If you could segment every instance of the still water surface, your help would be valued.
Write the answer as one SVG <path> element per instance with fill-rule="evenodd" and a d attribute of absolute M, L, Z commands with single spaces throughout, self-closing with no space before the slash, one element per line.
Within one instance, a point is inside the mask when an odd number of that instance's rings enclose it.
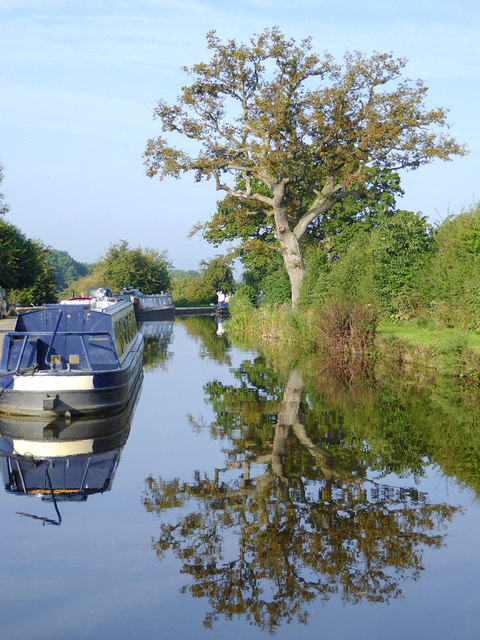
<path fill-rule="evenodd" d="M 334 638 L 480 638 L 480 542 L 480 440 L 476 405 L 444 382 L 429 386 L 397 377 L 366 389 L 342 389 L 309 369 L 275 366 L 257 353 L 233 347 L 210 318 L 189 318 L 146 326 L 146 361 L 142 388 L 123 417 L 100 424 L 54 425 L 46 446 L 29 443 L 23 430 L 21 447 L 31 456 L 19 460 L 6 455 L 16 426 L 3 422 L 1 516 L 2 636 L 10 638 L 254 638 L 274 634 L 275 638 L 315 638 L 334 634 Z M 62 443 L 75 428 L 82 438 L 65 451 Z M 57 492 L 53 502 L 50 488 L 65 489 L 74 486 L 82 493 Z M 43 495 L 24 495 L 29 488 L 43 487 Z"/>

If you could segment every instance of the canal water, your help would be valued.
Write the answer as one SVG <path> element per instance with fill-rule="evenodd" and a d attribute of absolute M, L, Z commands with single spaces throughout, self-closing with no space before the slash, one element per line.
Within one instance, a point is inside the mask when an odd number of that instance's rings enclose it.
<path fill-rule="evenodd" d="M 191 317 L 143 326 L 146 342 L 144 382 L 125 413 L 114 420 L 46 425 L 42 442 L 29 440 L 29 426 L 6 420 L 2 421 L 2 486 L 0 495 L 1 529 L 2 636 L 8 638 L 262 638 L 385 638 L 480 638 L 480 505 L 480 447 L 478 397 L 449 380 L 427 380 L 420 372 L 386 371 L 378 380 L 346 385 L 320 366 L 274 362 L 260 354 L 233 346 L 212 318 Z M 14 439 L 23 456 L 9 455 Z"/>

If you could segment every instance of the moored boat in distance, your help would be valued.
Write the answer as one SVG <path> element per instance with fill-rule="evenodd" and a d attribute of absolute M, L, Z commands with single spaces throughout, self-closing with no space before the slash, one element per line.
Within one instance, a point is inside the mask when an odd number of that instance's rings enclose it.
<path fill-rule="evenodd" d="M 215 310 L 215 316 L 218 318 L 224 318 L 224 319 L 228 318 L 230 314 L 229 311 L 229 302 L 231 298 L 232 294 L 230 293 L 225 294 L 222 290 L 218 290 L 216 296 L 217 294 L 217 302 L 214 306 Z"/>
<path fill-rule="evenodd" d="M 217 318 L 221 318 L 226 319 L 230 316 L 229 308 L 227 303 L 219 303 L 214 306 L 215 311 L 215 315 Z"/>
<path fill-rule="evenodd" d="M 175 313 L 175 304 L 174 306 L 172 295 L 164 292 L 157 294 L 145 295 L 140 290 L 130 287 L 124 287 L 121 293 L 117 297 L 121 299 L 125 299 L 129 298 L 135 305 L 135 311 L 138 322 L 153 320 L 166 320 L 174 317 Z"/>
<path fill-rule="evenodd" d="M 143 335 L 138 332 L 133 303 L 105 299 L 86 298 L 68 300 L 31 309 L 18 316 L 14 331 L 6 333 L 0 358 L 0 414 L 39 417 L 62 415 L 68 416 L 99 415 L 123 409 L 143 372 Z"/>

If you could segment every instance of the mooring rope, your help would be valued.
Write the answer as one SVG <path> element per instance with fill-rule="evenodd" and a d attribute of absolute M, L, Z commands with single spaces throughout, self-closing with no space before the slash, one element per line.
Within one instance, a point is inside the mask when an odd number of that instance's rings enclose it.
<path fill-rule="evenodd" d="M 32 365 L 30 366 L 22 369 L 18 369 L 16 370 L 3 373 L 0 373 L 0 377 L 6 377 L 10 376 L 19 375 L 33 374 L 38 369 L 38 365 Z"/>

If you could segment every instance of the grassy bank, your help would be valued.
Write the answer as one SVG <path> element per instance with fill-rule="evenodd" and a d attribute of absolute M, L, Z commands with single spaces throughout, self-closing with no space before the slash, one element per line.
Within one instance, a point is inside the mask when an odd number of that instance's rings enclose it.
<path fill-rule="evenodd" d="M 341 371 L 341 377 L 347 380 L 370 373 L 374 369 L 378 372 L 395 362 L 411 369 L 462 378 L 480 386 L 480 335 L 455 329 L 420 327 L 413 324 L 395 324 L 377 320 L 372 309 L 349 303 L 333 303 L 321 309 L 310 309 L 294 313 L 286 306 L 256 308 L 240 304 L 234 308 L 228 326 L 229 335 L 237 342 L 247 347 L 268 352 L 276 352 L 289 361 L 298 361 L 319 354 L 326 369 Z"/>
<path fill-rule="evenodd" d="M 393 337 L 416 344 L 428 347 L 449 346 L 459 345 L 476 351 L 480 351 L 480 334 L 448 328 L 439 328 L 419 327 L 412 324 L 400 324 L 396 323 L 380 322 L 377 329 L 378 335 L 382 337 Z"/>

